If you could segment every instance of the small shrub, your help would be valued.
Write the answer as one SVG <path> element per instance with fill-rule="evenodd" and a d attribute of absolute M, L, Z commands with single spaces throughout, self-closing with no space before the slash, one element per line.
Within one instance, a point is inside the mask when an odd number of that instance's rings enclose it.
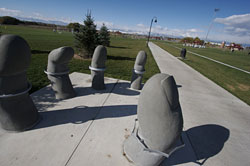
<path fill-rule="evenodd" d="M 75 45 L 79 52 L 80 52 L 80 56 L 84 58 L 91 58 L 95 49 L 99 42 L 98 39 L 98 34 L 96 29 L 96 25 L 94 24 L 94 20 L 91 16 L 91 12 L 87 12 L 86 18 L 84 21 L 84 25 L 79 27 L 79 32 L 76 32 L 74 36 L 75 38 Z"/>
<path fill-rule="evenodd" d="M 99 32 L 99 41 L 101 45 L 106 46 L 110 46 L 110 35 L 108 29 L 105 25 L 106 24 L 103 24 Z"/>

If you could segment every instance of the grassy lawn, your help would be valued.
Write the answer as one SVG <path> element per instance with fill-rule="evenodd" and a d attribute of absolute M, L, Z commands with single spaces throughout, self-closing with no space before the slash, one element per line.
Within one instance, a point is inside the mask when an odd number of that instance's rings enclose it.
<path fill-rule="evenodd" d="M 231 52 L 229 49 L 225 48 L 224 49 L 218 48 L 212 48 L 210 47 L 201 49 L 185 46 L 179 43 L 176 43 L 166 42 L 174 46 L 181 48 L 185 48 L 189 51 L 194 52 L 199 54 L 204 55 L 215 60 L 217 60 L 230 65 L 240 68 L 247 71 L 250 71 L 250 56 L 248 55 L 248 51 L 237 51 Z"/>
<path fill-rule="evenodd" d="M 51 30 L 33 28 L 29 27 L 19 26 L 1 26 L 1 30 L 3 34 L 14 34 L 22 36 L 28 43 L 31 47 L 32 57 L 30 66 L 27 72 L 29 81 L 32 83 L 32 88 L 31 93 L 49 84 L 47 77 L 43 72 L 47 65 L 47 61 L 49 52 L 54 49 L 63 46 L 70 46 L 74 48 L 74 38 L 71 32 L 64 32 L 60 34 Z M 138 40 L 123 38 L 115 37 L 111 37 L 111 46 L 107 48 L 108 55 L 108 59 L 106 63 L 107 69 L 105 72 L 105 77 L 110 77 L 127 80 L 130 80 L 134 63 L 137 54 L 141 49 L 147 52 L 148 57 L 146 65 L 146 71 L 143 80 L 144 82 L 148 79 L 153 75 L 160 72 L 153 58 L 151 53 L 147 47 L 145 40 Z M 72 59 L 69 65 L 70 69 L 70 72 L 75 72 L 90 73 L 88 67 L 92 60 L 84 60 Z"/>
<path fill-rule="evenodd" d="M 192 67 L 199 72 L 219 85 L 245 102 L 250 106 L 250 75 L 248 74 L 222 65 L 194 55 L 189 53 L 188 52 L 186 56 L 188 60 L 182 61 Z M 237 62 L 240 64 L 236 67 L 242 68 L 245 66 L 249 68 L 250 64 L 250 56 L 244 55 L 232 55 L 228 52 L 214 48 L 209 48 L 205 50 L 186 47 L 187 51 L 190 51 L 201 54 L 201 55 L 213 58 L 229 64 L 229 61 L 232 62 L 230 65 L 235 65 L 236 63 L 236 59 L 240 59 Z M 175 56 L 180 56 L 180 50 L 176 49 L 171 45 L 177 45 L 167 42 L 154 42 L 159 46 Z M 240 52 L 236 54 L 241 54 Z"/>

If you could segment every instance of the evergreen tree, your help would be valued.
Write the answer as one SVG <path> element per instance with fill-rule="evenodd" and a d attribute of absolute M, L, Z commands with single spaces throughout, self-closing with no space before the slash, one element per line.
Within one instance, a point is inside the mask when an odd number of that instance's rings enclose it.
<path fill-rule="evenodd" d="M 73 32 L 79 32 L 80 26 L 82 26 L 78 23 L 69 23 L 67 26 L 67 27 L 70 31 L 73 30 Z"/>
<path fill-rule="evenodd" d="M 91 16 L 91 12 L 88 11 L 86 17 L 86 18 L 84 21 L 84 25 L 79 27 L 79 32 L 74 34 L 75 39 L 75 43 L 78 50 L 81 52 L 80 55 L 81 56 L 85 58 L 89 58 L 92 57 L 94 51 L 99 42 L 98 39 L 98 34 L 96 28 L 96 26 L 92 17 Z"/>
<path fill-rule="evenodd" d="M 106 46 L 110 46 L 110 35 L 108 31 L 108 28 L 104 25 L 106 24 L 103 24 L 99 32 L 99 41 L 101 45 Z"/>

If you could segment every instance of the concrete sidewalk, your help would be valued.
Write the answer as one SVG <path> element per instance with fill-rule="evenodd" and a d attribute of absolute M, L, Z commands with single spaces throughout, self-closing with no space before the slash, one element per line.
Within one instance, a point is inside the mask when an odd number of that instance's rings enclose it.
<path fill-rule="evenodd" d="M 133 127 L 136 114 L 139 91 L 131 90 L 129 82 L 110 78 L 105 78 L 106 90 L 96 91 L 91 88 L 91 78 L 89 74 L 74 73 L 69 76 L 77 93 L 77 97 L 65 100 L 56 100 L 50 86 L 44 88 L 36 92 L 31 95 L 39 111 L 41 118 L 40 123 L 32 129 L 28 131 L 17 133 L 12 133 L 0 130 L 0 166 L 66 166 L 70 165 L 75 166 L 128 166 L 133 165 L 123 156 L 122 146 L 123 142 L 130 134 Z"/>
<path fill-rule="evenodd" d="M 66 100 L 56 100 L 50 86 L 44 88 L 36 92 L 31 95 L 39 111 L 41 118 L 40 123 L 32 129 L 28 131 L 17 133 L 9 133 L 0 129 L 0 165 L 7 166 L 107 166 L 134 166 L 124 157 L 122 145 L 124 141 L 130 134 L 133 128 L 140 91 L 136 91 L 129 88 L 130 83 L 126 81 L 109 78 L 105 78 L 106 90 L 96 91 L 91 88 L 91 78 L 89 74 L 73 73 L 69 76 L 77 93 L 77 97 Z M 202 164 L 211 166 L 232 165 L 237 165 L 246 166 L 250 165 L 250 132 L 248 128 L 250 125 L 250 107 L 191 68 L 152 43 L 149 43 L 150 48 L 161 71 L 173 75 L 177 82 L 184 119 L 184 131 L 182 135 L 186 146 L 184 148 L 173 153 L 170 158 L 164 161 L 160 166 L 177 165 L 198 165 Z"/>
<path fill-rule="evenodd" d="M 150 42 L 149 46 L 154 57 L 162 73 L 173 75 L 179 88 L 178 88 L 184 119 L 184 132 L 187 136 L 192 147 L 189 151 L 194 151 L 196 158 L 198 162 L 188 157 L 183 160 L 182 155 L 189 155 L 184 150 L 177 152 L 181 155 L 174 154 L 175 161 L 167 160 L 164 163 L 189 165 L 202 164 L 211 166 L 232 165 L 232 166 L 236 165 L 249 166 L 250 164 L 250 114 L 250 107 L 245 103 L 240 100 L 199 73 L 156 45 Z"/>
<path fill-rule="evenodd" d="M 44 88 L 36 92 L 31 95 L 41 117 L 39 124 L 32 129 L 24 132 L 16 133 L 12 133 L 0 130 L 0 165 L 7 166 L 78 166 L 84 165 L 89 166 L 134 166 L 126 158 L 123 153 L 123 142 L 132 132 L 137 112 L 137 107 L 140 91 L 133 90 L 129 88 L 131 82 L 109 78 L 105 78 L 106 90 L 96 91 L 91 88 L 91 78 L 89 74 L 73 73 L 69 76 L 77 93 L 77 97 L 65 100 L 56 100 L 50 86 Z M 175 152 L 162 166 L 180 164 L 194 164 L 190 161 L 197 161 L 191 145 L 185 132 L 184 131 L 183 138 L 186 145 L 181 151 Z"/>

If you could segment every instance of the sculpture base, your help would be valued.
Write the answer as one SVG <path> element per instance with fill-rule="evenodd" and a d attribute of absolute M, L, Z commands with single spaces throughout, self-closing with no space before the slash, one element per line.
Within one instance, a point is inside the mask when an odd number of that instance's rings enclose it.
<path fill-rule="evenodd" d="M 145 147 L 140 141 L 137 137 L 135 133 L 132 133 L 125 141 L 123 146 L 123 150 L 126 156 L 129 161 L 134 163 L 137 166 L 158 166 L 165 158 L 165 157 L 159 154 L 147 151 L 145 151 Z"/>
<path fill-rule="evenodd" d="M 54 76 L 48 75 L 48 79 L 50 80 L 52 87 L 53 90 L 55 94 L 56 99 L 63 100 L 63 99 L 67 99 L 71 98 L 76 97 L 76 93 L 73 88 L 71 81 L 68 74 L 66 74 L 64 75 L 58 76 Z"/>
<path fill-rule="evenodd" d="M 1 99 L 0 102 L 0 116 L 1 128 L 8 131 L 17 131 L 15 132 L 23 131 L 27 130 L 35 126 L 39 121 L 39 115 L 37 110 L 32 100 L 29 95 L 30 94 L 25 94 L 16 97 Z"/>
<path fill-rule="evenodd" d="M 92 81 L 92 88 L 96 90 L 102 90 L 106 89 L 104 81 L 104 72 L 102 71 L 91 71 Z"/>
<path fill-rule="evenodd" d="M 139 74 L 136 74 L 133 70 L 132 78 L 131 79 L 131 83 L 130 87 L 133 89 L 137 90 L 141 90 L 142 88 L 142 84 L 141 86 L 142 80 L 142 78 L 143 76 Z"/>

